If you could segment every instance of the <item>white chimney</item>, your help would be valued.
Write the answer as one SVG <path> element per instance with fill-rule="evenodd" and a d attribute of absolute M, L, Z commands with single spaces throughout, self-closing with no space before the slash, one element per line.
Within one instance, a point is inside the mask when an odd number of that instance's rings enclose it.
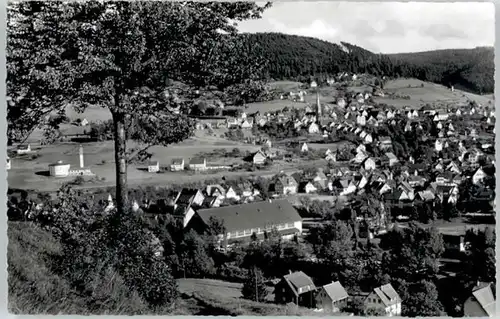
<path fill-rule="evenodd" d="M 83 149 L 82 145 L 80 145 L 79 150 L 79 154 L 80 168 L 84 168 L 84 160 Z"/>

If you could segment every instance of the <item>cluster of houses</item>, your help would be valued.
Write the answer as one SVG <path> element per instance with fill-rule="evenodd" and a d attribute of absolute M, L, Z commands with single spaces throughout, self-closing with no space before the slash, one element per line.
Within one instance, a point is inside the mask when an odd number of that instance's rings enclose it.
<path fill-rule="evenodd" d="M 391 284 L 386 284 L 376 288 L 372 292 L 354 294 L 350 296 L 340 282 L 336 281 L 316 288 L 312 278 L 301 271 L 297 272 L 292 272 L 282 277 L 280 281 L 276 284 L 274 292 L 276 303 L 293 303 L 300 306 L 314 308 L 325 313 L 337 313 L 343 311 L 351 302 L 353 297 L 361 299 L 366 310 L 377 310 L 387 316 L 401 316 L 401 310 L 402 300 Z"/>
<path fill-rule="evenodd" d="M 193 157 L 186 166 L 185 158 L 176 158 L 172 159 L 169 168 L 170 171 L 175 172 L 183 171 L 187 169 L 193 171 L 198 172 L 210 170 L 228 169 L 231 166 L 211 163 L 207 163 L 207 159 L 204 157 Z M 160 161 L 154 160 L 149 162 L 147 168 L 148 172 L 153 173 L 158 173 L 161 169 Z"/>

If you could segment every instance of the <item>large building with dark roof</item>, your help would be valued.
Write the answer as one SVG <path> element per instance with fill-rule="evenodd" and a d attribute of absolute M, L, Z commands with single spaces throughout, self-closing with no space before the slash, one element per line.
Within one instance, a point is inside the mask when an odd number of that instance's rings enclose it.
<path fill-rule="evenodd" d="M 224 240 L 229 245 L 235 242 L 245 242 L 250 241 L 252 234 L 256 235 L 258 239 L 264 239 L 274 228 L 278 231 L 282 237 L 286 239 L 302 232 L 302 219 L 295 208 L 286 200 L 278 200 L 274 201 L 263 201 L 246 204 L 211 208 L 205 209 L 198 209 L 195 214 L 188 223 L 187 228 L 193 229 L 200 233 L 204 232 L 210 225 L 212 218 L 222 222 L 226 230 L 226 234 L 220 234 L 221 240 Z"/>

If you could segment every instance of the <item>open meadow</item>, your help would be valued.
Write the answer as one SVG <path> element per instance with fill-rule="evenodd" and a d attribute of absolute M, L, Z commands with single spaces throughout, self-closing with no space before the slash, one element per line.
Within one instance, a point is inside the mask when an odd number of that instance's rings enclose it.
<path fill-rule="evenodd" d="M 399 108 L 403 108 L 407 106 L 413 109 L 418 109 L 426 104 L 441 103 L 452 103 L 460 105 L 467 105 L 471 100 L 483 105 L 494 102 L 491 95 L 485 95 L 483 96 L 462 91 L 455 89 L 453 93 L 449 88 L 438 84 L 422 81 L 415 79 L 398 79 L 388 82 L 384 87 L 384 91 L 400 96 L 395 98 L 386 96 L 384 97 L 374 97 L 374 101 L 378 103 L 382 103 Z M 409 100 L 402 98 L 404 96 L 410 96 Z"/>

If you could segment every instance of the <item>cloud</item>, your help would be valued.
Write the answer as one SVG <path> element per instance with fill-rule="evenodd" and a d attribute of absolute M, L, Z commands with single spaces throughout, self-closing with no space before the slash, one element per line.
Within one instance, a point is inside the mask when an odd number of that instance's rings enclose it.
<path fill-rule="evenodd" d="M 343 41 L 358 45 L 372 51 L 388 53 L 420 51 L 447 48 L 468 48 L 478 46 L 492 46 L 494 42 L 495 9 L 493 3 L 458 3 L 390 2 L 370 3 L 348 2 L 278 2 L 265 12 L 262 19 L 242 22 L 239 29 L 243 32 L 277 32 L 314 37 L 333 42 Z"/>
<path fill-rule="evenodd" d="M 313 37 L 324 39 L 330 39 L 335 37 L 339 30 L 326 23 L 322 20 L 313 20 L 309 25 L 305 25 L 294 27 L 289 26 L 284 24 L 279 21 L 274 19 L 270 19 L 269 22 L 273 27 L 275 32 L 297 35 Z"/>
<path fill-rule="evenodd" d="M 447 24 L 433 24 L 419 29 L 419 32 L 424 36 L 430 36 L 436 39 L 446 39 L 453 38 L 464 39 L 468 39 L 468 35 L 462 30 L 453 27 Z"/>

